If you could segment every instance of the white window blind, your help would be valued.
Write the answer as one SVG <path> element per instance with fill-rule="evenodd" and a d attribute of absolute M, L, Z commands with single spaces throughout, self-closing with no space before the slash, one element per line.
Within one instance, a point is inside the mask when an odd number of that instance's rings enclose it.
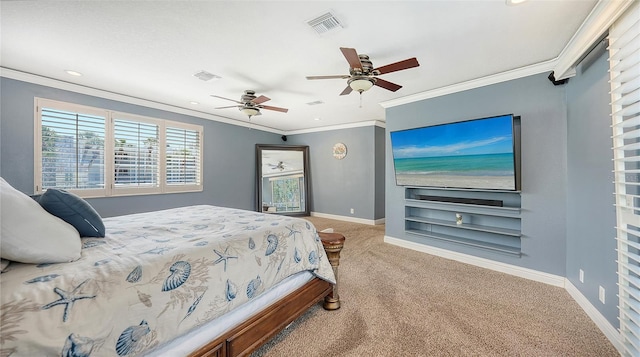
<path fill-rule="evenodd" d="M 609 49 L 614 162 L 617 228 L 618 271 L 620 324 L 620 330 L 625 356 L 640 356 L 640 5 L 636 2 L 614 23 L 609 32 Z"/>
<path fill-rule="evenodd" d="M 120 119 L 114 119 L 114 183 L 116 188 L 147 187 L 159 187 L 160 165 L 160 158 L 159 145 L 160 141 L 159 132 L 159 128 L 157 124 Z"/>
<path fill-rule="evenodd" d="M 166 126 L 166 185 L 171 186 L 186 185 L 201 186 L 202 166 L 201 162 L 202 150 L 201 131 L 196 129 L 182 128 L 183 127 Z"/>
<path fill-rule="evenodd" d="M 141 116 L 39 98 L 35 99 L 34 181 L 36 193 L 41 193 L 50 188 L 67 189 L 83 197 L 94 197 L 202 191 L 203 133 L 202 126 Z"/>
<path fill-rule="evenodd" d="M 50 188 L 75 189 L 101 189 L 105 187 L 105 116 L 96 115 L 47 107 L 42 107 L 41 112 L 41 170 L 40 185 L 43 190 Z"/>

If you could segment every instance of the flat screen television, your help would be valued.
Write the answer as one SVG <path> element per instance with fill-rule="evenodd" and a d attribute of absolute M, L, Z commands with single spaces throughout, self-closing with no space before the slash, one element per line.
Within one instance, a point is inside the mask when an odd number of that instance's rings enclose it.
<path fill-rule="evenodd" d="M 519 136 L 515 121 L 520 118 L 511 114 L 499 116 L 390 132 L 396 184 L 404 186 L 498 190 L 519 190 L 517 167 L 519 158 Z"/>

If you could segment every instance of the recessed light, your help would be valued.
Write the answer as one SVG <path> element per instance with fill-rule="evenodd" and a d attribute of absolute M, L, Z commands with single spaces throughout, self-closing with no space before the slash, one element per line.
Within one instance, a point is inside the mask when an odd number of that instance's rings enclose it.
<path fill-rule="evenodd" d="M 70 75 L 77 76 L 82 76 L 82 74 L 76 71 L 70 70 L 66 70 L 65 72 Z"/>
<path fill-rule="evenodd" d="M 316 121 L 320 121 L 322 119 L 318 117 L 317 117 L 313 119 Z"/>
<path fill-rule="evenodd" d="M 528 0 L 505 0 L 506 4 L 509 5 L 518 5 L 527 1 Z"/>
<path fill-rule="evenodd" d="M 190 101 L 190 104 L 194 105 L 198 105 L 200 103 L 195 101 Z"/>

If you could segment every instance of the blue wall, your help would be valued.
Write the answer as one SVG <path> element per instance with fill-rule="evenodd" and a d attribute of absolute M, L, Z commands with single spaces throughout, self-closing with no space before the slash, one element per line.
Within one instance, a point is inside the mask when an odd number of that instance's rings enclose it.
<path fill-rule="evenodd" d="M 310 149 L 311 193 L 311 212 L 320 213 L 371 220 L 384 218 L 384 193 L 380 190 L 384 177 L 384 158 L 383 154 L 384 146 L 382 140 L 384 129 L 377 126 L 361 127 L 301 134 L 289 135 L 287 144 L 298 145 L 309 145 Z M 339 160 L 332 157 L 332 147 L 339 142 L 345 143 L 347 150 L 346 158 Z M 353 214 L 349 213 L 351 208 L 355 209 Z"/>
<path fill-rule="evenodd" d="M 619 327 L 617 304 L 617 275 L 615 229 L 616 220 L 614 204 L 613 166 L 611 119 L 610 94 L 607 55 L 605 51 L 589 68 L 578 67 L 578 75 L 570 79 L 567 88 L 568 118 L 567 161 L 568 167 L 567 204 L 567 243 L 566 276 L 594 306 L 598 308 L 613 326 Z M 604 306 L 598 299 L 599 285 L 606 289 Z M 579 269 L 584 270 L 584 284 L 579 281 Z"/>
<path fill-rule="evenodd" d="M 426 238 L 422 239 L 404 234 L 404 188 L 395 185 L 392 157 L 388 134 L 386 156 L 386 236 L 429 245 L 565 277 L 566 233 L 566 124 L 565 89 L 561 86 L 555 86 L 542 74 L 421 101 L 387 109 L 387 132 L 416 127 L 513 113 L 521 116 L 522 148 L 522 223 L 521 258 Z"/>
<path fill-rule="evenodd" d="M 390 144 L 387 137 L 386 164 L 386 232 L 387 236 L 463 253 L 566 277 L 614 327 L 618 326 L 616 258 L 615 226 L 615 210 L 613 206 L 612 163 L 609 92 L 606 54 L 587 69 L 579 68 L 578 75 L 562 86 L 552 86 L 545 73 L 387 109 L 387 132 L 416 127 L 511 113 L 521 116 L 522 150 L 522 257 L 518 258 L 444 242 L 425 239 L 420 240 L 404 233 L 404 189 L 395 185 Z M 598 301 L 598 286 L 603 286 L 606 291 L 606 305 Z M 579 268 L 585 271 L 585 283 L 580 283 L 578 276 Z"/>
<path fill-rule="evenodd" d="M 289 135 L 288 145 L 310 145 L 312 212 L 373 220 L 386 218 L 386 236 L 414 241 L 412 237 L 404 234 L 404 189 L 395 185 L 388 132 L 396 130 L 510 113 L 522 116 L 522 258 L 517 258 L 438 241 L 428 241 L 429 245 L 566 277 L 614 326 L 618 326 L 616 265 L 613 198 L 609 105 L 606 56 L 602 55 L 588 70 L 581 71 L 564 86 L 553 86 L 543 74 L 497 84 L 387 109 L 387 128 L 372 126 Z M 280 135 L 179 114 L 75 93 L 4 78 L 0 78 L 1 103 L 0 124 L 0 175 L 23 192 L 31 193 L 33 189 L 33 97 L 41 97 L 154 117 L 203 125 L 205 142 L 204 192 L 189 193 L 93 199 L 89 200 L 104 217 L 195 204 L 211 204 L 253 210 L 255 197 L 255 144 L 283 144 Z M 331 149 L 336 142 L 346 143 L 348 154 L 342 161 L 333 158 Z M 607 290 L 607 305 L 598 301 L 598 285 Z M 585 284 L 578 281 L 578 269 L 585 271 Z"/>
<path fill-rule="evenodd" d="M 255 205 L 255 180 L 256 174 L 255 143 L 272 144 L 280 143 L 280 135 L 262 131 L 126 103 L 81 94 L 5 78 L 0 78 L 1 105 L 0 114 L 0 175 L 16 188 L 25 193 L 32 194 L 34 186 L 34 97 L 39 97 L 158 118 L 196 124 L 204 126 L 204 192 L 153 195 L 121 197 L 97 198 L 88 200 L 103 217 L 199 204 L 207 204 L 253 210 Z"/>

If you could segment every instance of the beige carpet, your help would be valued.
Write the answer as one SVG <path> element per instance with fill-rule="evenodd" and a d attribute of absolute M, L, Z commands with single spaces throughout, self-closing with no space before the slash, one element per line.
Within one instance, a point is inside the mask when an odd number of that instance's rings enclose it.
<path fill-rule="evenodd" d="M 251 356 L 537 356 L 618 356 L 618 352 L 564 289 L 390 245 L 383 242 L 384 226 L 372 226 L 314 217 L 309 217 L 319 230 L 333 228 L 347 237 L 339 269 L 341 308 L 336 311 L 325 311 L 318 304 Z"/>

